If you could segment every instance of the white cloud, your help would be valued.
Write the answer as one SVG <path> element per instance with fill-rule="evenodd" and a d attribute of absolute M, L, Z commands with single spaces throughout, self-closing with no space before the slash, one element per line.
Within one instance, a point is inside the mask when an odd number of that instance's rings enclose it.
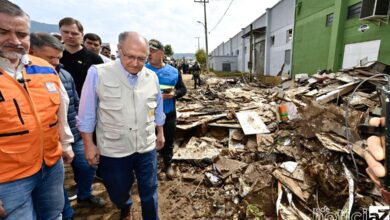
<path fill-rule="evenodd" d="M 73 17 L 81 21 L 85 29 L 85 32 L 92 32 L 101 36 L 104 42 L 109 42 L 116 46 L 118 34 L 126 30 L 137 31 L 144 35 L 147 39 L 154 38 L 158 39 L 165 44 L 171 44 L 175 52 L 188 52 L 193 53 L 197 48 L 197 39 L 194 37 L 200 37 L 201 47 L 204 48 L 204 27 L 196 21 L 204 21 L 203 7 L 201 3 L 196 3 L 192 0 L 143 0 L 139 1 L 131 0 L 64 0 L 60 1 L 56 0 L 10 0 L 20 6 L 30 15 L 32 19 L 41 22 L 53 24 L 57 24 L 60 19 L 64 17 Z M 227 40 L 264 13 L 267 7 L 271 7 L 279 0 L 234 0 L 226 15 L 216 29 L 209 34 L 209 52 L 221 43 Z M 209 0 L 207 7 L 207 21 L 209 31 L 213 28 L 225 11 L 231 0 Z"/>

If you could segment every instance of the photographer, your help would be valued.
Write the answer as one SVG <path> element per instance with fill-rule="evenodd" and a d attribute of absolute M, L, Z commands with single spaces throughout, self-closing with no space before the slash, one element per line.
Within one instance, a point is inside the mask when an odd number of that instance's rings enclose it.
<path fill-rule="evenodd" d="M 376 186 L 381 189 L 381 192 L 386 203 L 390 205 L 390 192 L 386 191 L 381 184 L 379 178 L 384 177 L 386 172 L 385 168 L 381 162 L 385 158 L 384 143 L 384 137 L 374 136 L 370 136 L 367 140 L 368 147 L 368 151 L 366 152 L 364 156 L 368 166 L 366 170 L 367 173 Z M 383 118 L 372 118 L 369 123 L 371 126 L 375 126 L 377 127 L 381 125 L 383 126 L 385 122 Z"/>

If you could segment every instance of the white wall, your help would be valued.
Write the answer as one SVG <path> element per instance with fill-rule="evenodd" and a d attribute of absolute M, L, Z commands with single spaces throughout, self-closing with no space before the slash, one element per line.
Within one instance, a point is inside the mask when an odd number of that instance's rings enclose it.
<path fill-rule="evenodd" d="M 214 56 L 220 56 L 233 55 L 237 57 L 236 65 L 239 72 L 249 72 L 248 66 L 250 47 L 249 43 L 250 37 L 243 38 L 241 37 L 250 32 L 250 25 L 252 24 L 254 30 L 267 26 L 266 30 L 266 34 L 256 38 L 254 41 L 257 42 L 266 39 L 265 52 L 264 71 L 266 75 L 276 75 L 285 61 L 285 51 L 290 49 L 290 64 L 284 66 L 284 72 L 289 72 L 291 68 L 292 46 L 292 39 L 287 42 L 286 39 L 288 30 L 293 28 L 294 22 L 295 0 L 281 0 L 271 8 L 267 10 L 267 13 L 262 14 L 254 21 L 246 26 L 238 33 L 227 41 L 222 43 L 212 51 Z M 275 43 L 270 46 L 270 37 L 275 35 Z M 239 53 L 237 56 L 237 49 Z"/>
<path fill-rule="evenodd" d="M 367 61 L 377 61 L 378 59 L 379 51 L 381 40 L 376 40 L 372 41 L 369 41 L 350 44 L 346 44 L 345 46 L 344 53 L 342 69 L 348 68 L 351 68 L 356 66 L 360 66 L 360 60 L 367 58 Z"/>
<path fill-rule="evenodd" d="M 231 71 L 233 72 L 237 72 L 238 71 L 237 66 L 237 56 L 215 56 L 210 59 L 210 66 L 216 71 L 221 71 L 223 70 L 222 67 L 224 63 L 230 63 L 231 67 Z"/>
<path fill-rule="evenodd" d="M 268 59 L 268 65 L 265 72 L 266 75 L 276 75 L 280 70 L 282 66 L 285 62 L 285 58 L 286 50 L 290 50 L 290 64 L 285 64 L 283 72 L 286 73 L 291 70 L 292 46 L 292 39 L 287 42 L 287 32 L 289 29 L 293 29 L 294 23 L 294 16 L 295 0 L 283 0 L 278 3 L 272 8 L 268 11 L 270 20 L 267 29 L 269 32 L 267 40 L 270 41 L 271 36 L 274 36 L 275 40 L 272 46 L 269 41 L 265 46 L 269 46 L 268 50 L 268 54 L 265 59 Z"/>

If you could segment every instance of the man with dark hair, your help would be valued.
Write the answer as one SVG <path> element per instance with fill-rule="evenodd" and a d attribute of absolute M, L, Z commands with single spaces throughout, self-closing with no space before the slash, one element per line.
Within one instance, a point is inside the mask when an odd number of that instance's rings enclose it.
<path fill-rule="evenodd" d="M 164 47 L 160 41 L 153 39 L 149 41 L 150 54 L 149 52 L 149 63 L 145 66 L 156 73 L 158 77 L 161 91 L 162 91 L 164 112 L 166 116 L 164 127 L 165 145 L 160 151 L 160 155 L 162 155 L 164 163 L 164 170 L 168 178 L 173 178 L 174 172 L 172 168 L 173 146 L 175 136 L 176 126 L 176 108 L 175 103 L 177 99 L 185 95 L 187 90 L 177 69 L 168 64 L 164 64 Z"/>
<path fill-rule="evenodd" d="M 60 61 L 64 66 L 64 67 L 72 76 L 76 85 L 76 89 L 79 95 L 81 94 L 81 90 L 84 83 L 87 72 L 90 66 L 94 64 L 98 64 L 103 63 L 103 60 L 96 54 L 90 51 L 86 48 L 82 46 L 83 32 L 84 30 L 82 24 L 77 20 L 73 18 L 67 17 L 60 20 L 59 27 L 65 47 L 64 51 L 63 56 Z"/>
<path fill-rule="evenodd" d="M 164 144 L 163 126 L 165 117 L 163 110 L 163 102 L 159 88 L 158 79 L 155 73 L 144 67 L 148 54 L 148 44 L 146 39 L 136 32 L 124 32 L 119 35 L 118 47 L 120 58 L 112 62 L 92 66 L 89 70 L 80 100 L 79 116 L 79 127 L 85 146 L 86 158 L 91 165 L 99 165 L 103 181 L 111 199 L 121 211 L 120 219 L 131 219 L 131 189 L 135 176 L 137 180 L 138 191 L 141 201 L 143 219 L 153 220 L 158 219 L 157 176 L 157 166 L 156 151 L 162 148 Z M 97 146 L 92 142 L 92 134 L 96 124 Z"/>
<path fill-rule="evenodd" d="M 83 40 L 84 44 L 83 42 L 84 47 L 85 47 L 89 50 L 100 56 L 104 62 L 104 63 L 112 61 L 106 57 L 100 54 L 101 47 L 102 43 L 101 38 L 96 34 L 92 33 L 88 33 L 84 35 Z"/>
<path fill-rule="evenodd" d="M 190 69 L 191 74 L 192 72 L 194 83 L 194 89 L 196 89 L 198 85 L 200 88 L 201 84 L 201 78 L 200 80 L 201 69 L 197 61 L 195 61 L 195 62 L 191 68 Z"/>
<path fill-rule="evenodd" d="M 30 20 L 28 15 L 18 6 L 6 0 L 0 0 L 0 147 L 0 219 L 60 219 L 64 203 L 63 191 L 64 173 L 62 154 L 65 162 L 72 162 L 73 154 L 70 144 L 74 141 L 67 121 L 67 111 L 69 100 L 65 90 L 55 70 L 48 62 L 35 56 L 27 55 L 30 45 L 29 31 L 30 27 Z"/>
<path fill-rule="evenodd" d="M 109 46 L 102 46 L 101 53 L 101 54 L 110 59 L 111 59 L 111 50 Z"/>
<path fill-rule="evenodd" d="M 45 33 L 32 33 L 30 36 L 31 45 L 30 54 L 43 58 L 56 68 L 57 71 L 70 99 L 68 111 L 68 122 L 74 137 L 74 142 L 72 145 L 72 149 L 75 154 L 74 159 L 71 164 L 73 169 L 78 190 L 79 198 L 89 198 L 89 200 L 104 200 L 100 198 L 92 198 L 92 183 L 95 175 L 96 169 L 95 169 L 89 165 L 85 158 L 84 147 L 80 134 L 76 126 L 76 116 L 78 112 L 79 101 L 79 97 L 76 91 L 73 79 L 70 73 L 63 69 L 59 61 L 62 56 L 64 48 L 63 44 L 53 36 Z M 63 214 L 63 218 L 70 220 L 74 213 L 71 207 L 67 196 L 65 196 L 65 206 Z M 97 201 L 96 204 L 100 204 Z"/>

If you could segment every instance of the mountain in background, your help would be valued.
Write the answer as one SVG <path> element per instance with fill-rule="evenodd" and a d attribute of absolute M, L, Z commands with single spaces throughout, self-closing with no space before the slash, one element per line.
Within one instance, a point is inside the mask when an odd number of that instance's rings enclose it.
<path fill-rule="evenodd" d="M 49 24 L 38 22 L 32 20 L 31 23 L 31 32 L 47 32 L 45 33 L 57 32 L 58 34 L 59 30 L 58 25 L 56 24 Z"/>
<path fill-rule="evenodd" d="M 174 53 L 172 57 L 176 60 L 181 59 L 182 59 L 184 56 L 186 60 L 190 60 L 188 59 L 194 60 L 195 58 L 195 54 L 193 53 Z"/>

